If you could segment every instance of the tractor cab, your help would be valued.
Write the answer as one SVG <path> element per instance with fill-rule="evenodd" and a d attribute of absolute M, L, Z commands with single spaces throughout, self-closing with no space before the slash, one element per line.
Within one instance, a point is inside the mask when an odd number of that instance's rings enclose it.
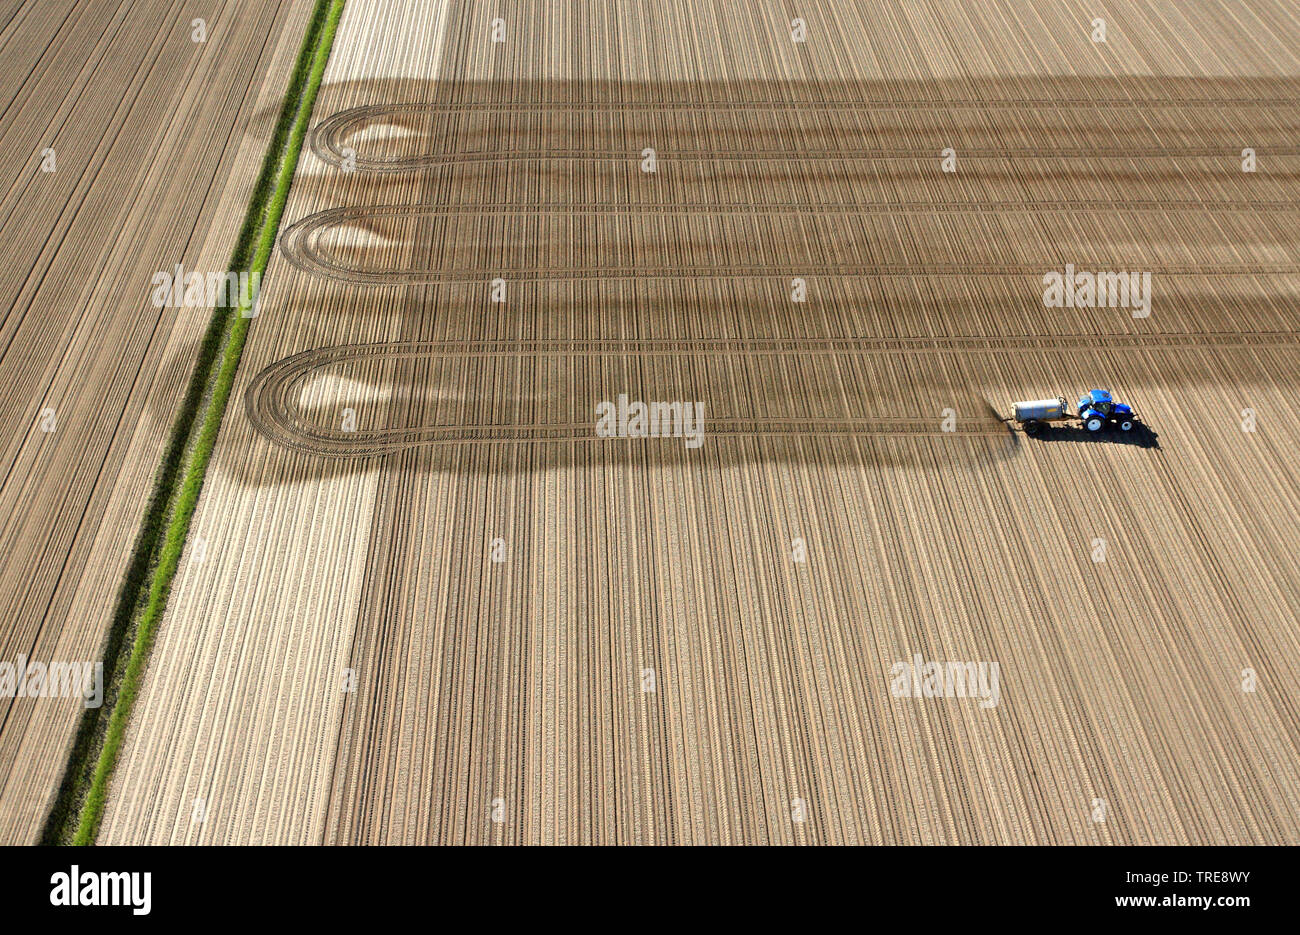
<path fill-rule="evenodd" d="M 1088 432 L 1097 432 L 1106 427 L 1114 425 L 1126 432 L 1132 429 L 1136 421 L 1131 406 L 1114 401 L 1110 392 L 1106 390 L 1094 389 L 1084 394 L 1078 401 L 1077 412 Z"/>

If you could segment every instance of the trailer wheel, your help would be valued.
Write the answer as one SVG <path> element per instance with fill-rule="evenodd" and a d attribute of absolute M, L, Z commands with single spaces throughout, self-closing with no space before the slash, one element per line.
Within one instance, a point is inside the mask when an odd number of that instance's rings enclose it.
<path fill-rule="evenodd" d="M 1104 420 L 1098 416 L 1089 417 L 1085 422 L 1086 430 L 1092 433 L 1100 432 L 1104 424 Z"/>
<path fill-rule="evenodd" d="M 1036 436 L 1041 432 L 1042 427 L 1042 423 L 1036 420 L 1029 420 L 1024 425 L 1024 429 L 1027 435 Z"/>
<path fill-rule="evenodd" d="M 1119 423 L 1120 431 L 1127 432 L 1131 431 L 1134 425 L 1133 420 L 1124 420 Z"/>

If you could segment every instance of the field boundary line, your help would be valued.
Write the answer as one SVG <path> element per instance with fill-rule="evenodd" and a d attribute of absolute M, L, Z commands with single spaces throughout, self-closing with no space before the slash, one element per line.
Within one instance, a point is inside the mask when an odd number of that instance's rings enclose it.
<path fill-rule="evenodd" d="M 152 507 L 165 500 L 167 510 L 146 514 L 132 568 L 144 561 L 141 577 L 152 566 L 146 597 L 142 582 L 125 581 L 118 603 L 135 622 L 132 645 L 97 756 L 93 749 L 74 749 L 60 794 L 46 827 L 45 843 L 59 843 L 70 820 L 78 779 L 94 758 L 95 767 L 78 814 L 73 845 L 93 845 L 99 832 L 118 755 L 158 627 L 163 616 L 234 381 L 252 318 L 252 303 L 246 299 L 237 306 L 216 308 L 186 401 L 194 406 L 178 415 L 168 456 L 184 463 L 183 472 L 164 461 Z M 236 257 L 245 256 L 250 245 L 256 245 L 248 272 L 264 275 L 271 255 L 345 0 L 318 0 L 308 26 L 236 250 Z M 116 669 L 120 660 L 106 658 L 106 666 Z M 167 527 L 160 542 L 157 535 L 165 518 Z"/>

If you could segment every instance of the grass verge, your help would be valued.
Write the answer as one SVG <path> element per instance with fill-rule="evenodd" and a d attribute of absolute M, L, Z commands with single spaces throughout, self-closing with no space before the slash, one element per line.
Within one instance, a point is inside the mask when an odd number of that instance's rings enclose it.
<path fill-rule="evenodd" d="M 60 788 L 42 834 L 42 844 L 93 844 L 100 828 L 110 782 L 154 638 L 166 606 L 251 323 L 248 305 L 218 307 L 207 329 L 187 392 L 178 413 L 118 598 L 103 657 L 106 670 L 111 672 L 112 689 L 103 709 L 88 710 L 78 730 Z M 231 260 L 230 270 L 265 274 L 345 0 L 318 0 L 300 50 L 276 125 Z M 123 665 L 122 652 L 130 635 L 131 652 Z M 105 723 L 101 711 L 111 710 Z"/>

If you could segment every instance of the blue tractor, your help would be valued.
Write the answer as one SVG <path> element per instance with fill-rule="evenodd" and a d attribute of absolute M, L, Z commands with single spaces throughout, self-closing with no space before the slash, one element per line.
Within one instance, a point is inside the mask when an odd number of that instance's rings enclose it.
<path fill-rule="evenodd" d="M 1070 413 L 1065 397 L 1018 402 L 1013 405 L 1011 421 L 1021 425 L 1028 435 L 1039 435 L 1051 422 L 1068 421 L 1077 417 L 1088 432 L 1096 433 L 1109 426 L 1114 426 L 1124 432 L 1131 432 L 1137 423 L 1137 417 L 1129 405 L 1115 402 L 1109 391 L 1097 389 L 1086 393 L 1078 400 L 1076 416 Z"/>
<path fill-rule="evenodd" d="M 1087 431 L 1095 433 L 1107 427 L 1114 426 L 1125 432 L 1131 431 L 1137 423 L 1136 416 L 1129 405 L 1114 401 L 1110 392 L 1106 390 L 1094 389 L 1081 396 L 1077 405 L 1078 415 Z"/>

